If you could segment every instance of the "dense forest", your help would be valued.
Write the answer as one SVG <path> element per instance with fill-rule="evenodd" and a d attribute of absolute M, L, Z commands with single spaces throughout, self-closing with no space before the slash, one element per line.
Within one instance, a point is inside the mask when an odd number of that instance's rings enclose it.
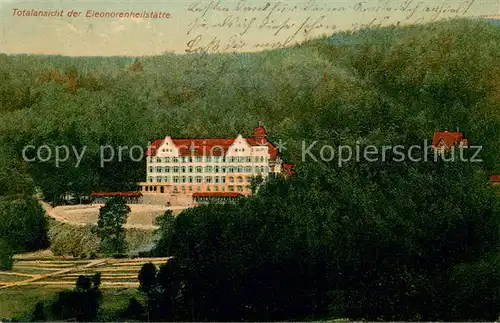
<path fill-rule="evenodd" d="M 496 144 L 500 129 L 498 109 L 500 77 L 498 59 L 498 27 L 483 21 L 452 20 L 419 26 L 376 29 L 340 34 L 306 43 L 296 47 L 251 54 L 191 55 L 176 55 L 172 54 L 134 59 L 122 57 L 63 57 L 20 55 L 0 55 L 0 93 L 1 103 L 0 142 L 2 146 L 2 158 L 7 152 L 19 160 L 25 145 L 50 145 L 53 157 L 56 145 L 65 145 L 80 152 L 86 147 L 84 158 L 76 169 L 76 158 L 72 150 L 68 161 L 56 167 L 54 158 L 46 162 L 28 164 L 30 174 L 47 199 L 57 199 L 65 192 L 82 194 L 97 190 L 134 189 L 136 181 L 143 181 L 145 176 L 144 163 L 131 161 L 126 150 L 122 162 L 116 159 L 100 168 L 99 147 L 105 145 L 147 147 L 148 142 L 169 135 L 180 137 L 232 137 L 240 133 L 248 136 L 259 121 L 264 123 L 272 140 L 281 139 L 287 143 L 287 160 L 301 163 L 301 141 L 326 140 L 330 145 L 347 144 L 358 139 L 372 144 L 406 144 L 431 139 L 434 129 L 461 129 L 473 144 L 484 146 L 483 155 L 485 170 L 499 172 Z M 21 173 L 27 168 L 19 164 Z"/>
<path fill-rule="evenodd" d="M 260 120 L 264 123 L 273 141 L 286 141 L 285 159 L 297 164 L 296 178 L 272 180 L 255 196 L 230 205 L 209 205 L 187 210 L 172 221 L 164 221 L 162 238 L 153 252 L 157 255 L 175 257 L 175 261 L 158 272 L 156 293 L 149 293 L 149 315 L 155 320 L 219 321 L 262 320 L 300 320 L 333 317 L 376 320 L 495 320 L 499 315 L 500 199 L 488 182 L 490 175 L 500 173 L 500 27 L 486 22 L 462 19 L 415 26 L 363 30 L 316 39 L 292 48 L 250 54 L 174 55 L 134 58 L 11 56 L 0 56 L 1 121 L 0 126 L 0 195 L 26 196 L 39 189 L 45 198 L 54 202 L 67 192 L 82 196 L 94 190 L 129 190 L 145 178 L 144 161 L 116 160 L 100 167 L 99 146 L 146 146 L 150 141 L 167 135 L 182 137 L 234 137 L 239 133 L 248 135 Z M 424 145 L 424 140 L 431 140 L 435 130 L 462 130 L 472 145 L 482 146 L 480 163 L 432 161 L 424 162 L 351 162 L 339 167 L 336 161 L 302 160 L 302 145 L 317 140 L 316 155 L 322 144 L 335 145 Z M 78 168 L 74 156 L 57 168 L 54 161 L 23 163 L 20 152 L 28 145 L 88 147 Z"/>

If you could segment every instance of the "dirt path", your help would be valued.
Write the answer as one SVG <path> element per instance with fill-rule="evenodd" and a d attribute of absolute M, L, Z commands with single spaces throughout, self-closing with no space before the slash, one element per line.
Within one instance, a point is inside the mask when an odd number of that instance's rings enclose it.
<path fill-rule="evenodd" d="M 54 211 L 52 206 L 51 206 L 47 203 L 43 201 L 40 201 L 40 203 L 44 209 L 46 213 L 49 217 L 51 217 L 60 222 L 67 223 L 73 225 L 80 226 L 84 226 L 87 224 L 85 223 L 71 221 L 68 221 L 68 220 L 56 214 L 56 212 Z"/>
<path fill-rule="evenodd" d="M 86 206 L 82 205 L 66 209 L 64 207 L 58 207 L 54 208 L 49 204 L 43 201 L 39 201 L 48 216 L 60 222 L 78 226 L 84 226 L 90 223 L 97 224 L 97 213 L 92 220 L 77 221 L 71 220 L 67 218 L 68 214 L 75 215 L 71 212 L 77 212 L 82 210 L 89 209 L 93 212 L 98 212 L 98 206 L 96 205 Z M 142 216 L 135 212 L 163 212 L 170 209 L 175 213 L 179 213 L 187 207 L 173 206 L 175 207 L 160 207 L 152 205 L 132 204 L 134 205 L 130 205 L 132 212 L 131 217 L 138 217 Z M 126 223 L 123 228 L 130 228 L 150 230 L 158 229 L 158 226 L 150 224 L 130 224 Z M 128 220 L 137 221 L 137 218 Z"/>

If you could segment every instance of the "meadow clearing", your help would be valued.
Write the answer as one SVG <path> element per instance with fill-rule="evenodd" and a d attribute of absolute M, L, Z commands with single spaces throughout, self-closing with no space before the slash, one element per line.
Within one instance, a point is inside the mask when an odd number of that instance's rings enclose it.
<path fill-rule="evenodd" d="M 130 258 L 116 259 L 110 258 L 88 259 L 48 256 L 43 256 L 17 256 L 12 270 L 0 272 L 0 317 L 17 317 L 22 316 L 33 309 L 36 303 L 41 300 L 46 300 L 56 295 L 58 291 L 74 288 L 77 277 L 81 275 L 92 275 L 96 273 L 101 273 L 101 289 L 106 300 L 106 306 L 103 311 L 125 307 L 130 297 L 141 298 L 138 288 L 139 284 L 137 277 L 139 270 L 144 263 L 151 262 L 158 266 L 166 262 L 169 258 Z"/>

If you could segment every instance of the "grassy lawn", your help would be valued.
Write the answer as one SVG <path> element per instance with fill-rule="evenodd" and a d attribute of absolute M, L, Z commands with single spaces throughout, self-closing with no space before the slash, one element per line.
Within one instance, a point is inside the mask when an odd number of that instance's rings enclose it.
<path fill-rule="evenodd" d="M 52 273 L 58 270 L 57 268 L 51 269 L 46 269 L 35 267 L 23 267 L 14 265 L 13 269 L 12 267 L 12 272 L 16 272 L 21 273 L 38 275 L 41 274 L 47 274 Z"/>
<path fill-rule="evenodd" d="M 130 298 L 134 297 L 143 304 L 145 303 L 143 294 L 139 292 L 136 288 L 125 288 L 121 289 L 101 289 L 103 293 L 103 301 L 101 306 L 100 313 L 101 318 L 107 321 L 111 321 L 116 320 L 115 316 L 117 312 L 126 309 Z"/>
<path fill-rule="evenodd" d="M 65 288 L 56 288 L 48 286 L 19 286 L 21 287 L 9 288 L 0 290 L 0 318 L 23 317 L 28 314 L 34 309 L 35 305 L 38 301 L 48 301 L 55 297 L 58 292 Z M 137 289 L 131 288 L 125 288 L 121 289 L 102 289 L 103 296 L 103 300 L 100 311 L 100 315 L 107 320 L 112 320 L 116 312 L 120 310 L 125 309 L 130 298 L 134 297 L 142 302 L 144 298 L 142 294 Z"/>
<path fill-rule="evenodd" d="M 21 287 L 8 288 L 0 290 L 0 317 L 8 318 L 21 316 L 33 310 L 35 305 L 38 301 L 52 298 L 61 289 L 45 288 L 41 288 L 37 286 L 19 286 Z"/>

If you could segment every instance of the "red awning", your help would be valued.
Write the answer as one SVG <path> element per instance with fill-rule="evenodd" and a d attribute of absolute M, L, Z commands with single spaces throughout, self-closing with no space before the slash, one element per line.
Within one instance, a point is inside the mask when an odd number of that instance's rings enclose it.
<path fill-rule="evenodd" d="M 138 197 L 142 196 L 142 193 L 138 192 L 93 192 L 91 195 L 91 196 L 96 197 Z"/>
<path fill-rule="evenodd" d="M 195 192 L 194 194 L 193 192 L 193 197 L 230 197 L 235 198 L 240 196 L 244 196 L 242 194 L 235 192 Z"/>

